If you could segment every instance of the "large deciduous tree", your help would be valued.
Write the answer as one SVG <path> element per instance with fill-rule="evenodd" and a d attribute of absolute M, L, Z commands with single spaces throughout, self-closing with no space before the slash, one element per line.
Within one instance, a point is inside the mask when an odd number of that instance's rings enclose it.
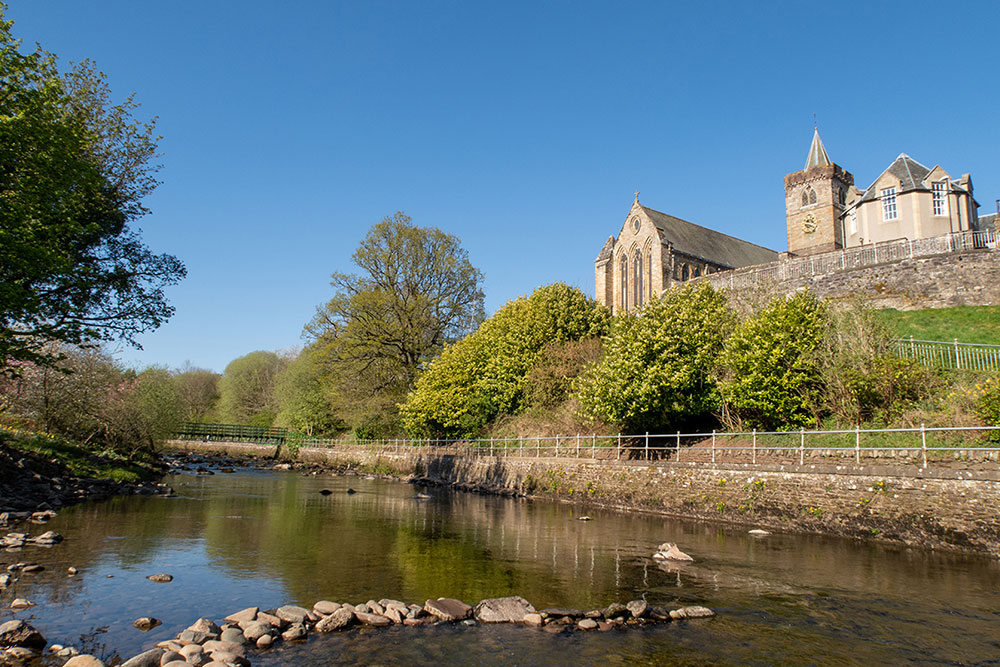
<path fill-rule="evenodd" d="M 131 224 L 147 212 L 141 200 L 155 188 L 157 138 L 153 121 L 141 122 L 134 117 L 137 107 L 132 97 L 112 105 L 105 77 L 86 61 L 61 76 L 54 56 L 40 49 L 23 54 L 0 2 L 0 372 L 16 374 L 20 360 L 52 365 L 59 357 L 51 351 L 64 349 L 52 342 L 86 346 L 118 338 L 134 344 L 137 335 L 160 326 L 172 313 L 162 289 L 185 276 L 185 268 L 173 255 L 151 253 Z"/>
<path fill-rule="evenodd" d="M 304 330 L 330 362 L 335 385 L 330 395 L 345 419 L 371 436 L 395 419 L 396 407 L 411 389 L 422 366 L 442 350 L 444 344 L 456 341 L 475 329 L 484 318 L 482 273 L 472 265 L 458 238 L 433 227 L 416 227 L 404 213 L 398 212 L 372 227 L 352 257 L 359 273 L 333 273 L 331 284 L 337 293 L 321 308 Z"/>

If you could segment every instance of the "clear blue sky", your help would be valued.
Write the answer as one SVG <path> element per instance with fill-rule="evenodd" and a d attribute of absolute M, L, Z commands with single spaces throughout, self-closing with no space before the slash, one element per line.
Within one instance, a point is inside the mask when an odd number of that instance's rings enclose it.
<path fill-rule="evenodd" d="M 786 249 L 782 176 L 804 165 L 815 111 L 829 156 L 866 187 L 901 152 L 954 175 L 971 172 L 981 212 L 992 212 L 1000 192 L 999 3 L 609 2 L 260 1 L 9 0 L 15 35 L 57 53 L 63 62 L 92 58 L 106 74 L 117 98 L 135 91 L 145 113 L 158 116 L 165 169 L 141 226 L 153 251 L 174 253 L 186 263 L 190 276 L 167 294 L 178 312 L 168 324 L 141 339 L 145 351 L 121 350 L 121 358 L 134 365 L 199 366 L 221 371 L 230 360 L 256 349 L 275 350 L 299 345 L 302 326 L 331 294 L 329 273 L 352 270 L 350 255 L 371 225 L 398 210 L 460 237 L 473 263 L 485 272 L 488 312 L 542 284 L 563 280 L 593 295 L 593 260 L 607 237 L 617 232 L 638 188 L 646 206 L 780 250 Z"/>

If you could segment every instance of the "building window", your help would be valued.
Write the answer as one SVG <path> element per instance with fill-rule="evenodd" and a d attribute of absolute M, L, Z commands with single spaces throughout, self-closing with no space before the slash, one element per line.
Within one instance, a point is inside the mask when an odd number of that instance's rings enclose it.
<path fill-rule="evenodd" d="M 947 195 L 946 183 L 933 183 L 932 188 L 933 216 L 944 216 L 948 215 Z"/>
<path fill-rule="evenodd" d="M 695 267 L 693 271 L 693 278 L 697 278 L 701 276 L 701 270 L 699 267 Z"/>
<path fill-rule="evenodd" d="M 624 311 L 628 310 L 628 263 L 626 257 L 623 255 L 620 259 L 620 283 L 621 309 Z"/>
<path fill-rule="evenodd" d="M 682 264 L 681 281 L 687 281 L 689 278 L 689 268 L 687 264 Z"/>
<path fill-rule="evenodd" d="M 849 233 L 853 235 L 857 233 L 857 209 L 855 208 L 850 211 L 849 222 Z"/>
<path fill-rule="evenodd" d="M 634 303 L 637 308 L 642 306 L 643 302 L 643 259 L 640 251 L 636 250 L 633 263 L 634 277 Z"/>
<path fill-rule="evenodd" d="M 894 187 L 881 190 L 883 221 L 896 220 L 897 218 L 896 189 Z"/>
<path fill-rule="evenodd" d="M 815 190 L 809 185 L 802 193 L 802 208 L 817 203 L 817 196 Z"/>

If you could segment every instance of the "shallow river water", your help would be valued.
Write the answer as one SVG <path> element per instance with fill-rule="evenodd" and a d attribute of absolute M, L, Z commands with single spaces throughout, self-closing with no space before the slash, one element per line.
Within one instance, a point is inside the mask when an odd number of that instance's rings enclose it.
<path fill-rule="evenodd" d="M 776 534 L 756 539 L 743 528 L 592 509 L 556 503 L 490 497 L 431 489 L 432 500 L 417 500 L 414 487 L 404 483 L 281 472 L 247 470 L 211 476 L 178 475 L 164 480 L 177 491 L 174 498 L 129 497 L 66 508 L 46 526 L 32 526 L 32 534 L 54 529 L 67 539 L 54 548 L 27 547 L 19 553 L 0 553 L 0 564 L 34 560 L 48 566 L 44 573 L 22 575 L 13 589 L 0 593 L 0 621 L 22 617 L 40 630 L 49 642 L 72 645 L 111 660 L 131 655 L 175 634 L 201 616 L 217 619 L 247 606 L 274 607 L 289 603 L 310 607 L 320 599 L 357 603 L 385 597 L 420 603 L 429 598 L 454 597 L 472 604 L 486 597 L 521 595 L 538 607 L 595 608 L 639 598 L 670 608 L 698 603 L 716 610 L 718 617 L 603 633 L 552 635 L 522 626 L 437 626 L 319 635 L 250 655 L 254 665 L 401 664 L 631 665 L 636 664 L 1000 664 L 1000 563 L 991 559 L 930 552 L 841 539 Z M 663 541 L 677 542 L 696 562 L 678 566 L 661 566 L 649 557 Z M 141 615 L 159 618 L 164 624 L 144 634 L 130 624 Z M 16 614 L 7 608 L 14 596 L 28 598 L 38 606 Z M 144 578 L 159 572 L 175 576 L 171 583 L 153 583 Z M 80 568 L 75 577 L 65 575 L 68 566 Z"/>

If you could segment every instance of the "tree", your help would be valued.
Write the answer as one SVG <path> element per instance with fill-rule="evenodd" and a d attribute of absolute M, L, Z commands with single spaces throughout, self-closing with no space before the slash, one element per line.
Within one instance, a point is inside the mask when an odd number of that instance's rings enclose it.
<path fill-rule="evenodd" d="M 560 283 L 538 288 L 530 297 L 521 297 L 508 303 L 466 338 L 446 348 L 419 379 L 401 410 L 406 430 L 415 435 L 472 435 L 500 414 L 516 414 L 526 406 L 525 393 L 529 374 L 542 358 L 545 345 L 605 335 L 611 318 L 607 310 L 579 290 Z"/>
<path fill-rule="evenodd" d="M 141 122 L 134 117 L 137 106 L 132 97 L 113 105 L 105 78 L 89 61 L 76 65 L 65 77 L 59 74 L 55 57 L 41 49 L 22 55 L 0 2 L 0 372 L 16 374 L 19 360 L 54 365 L 62 348 L 49 342 L 91 347 L 104 340 L 120 339 L 137 346 L 135 336 L 158 327 L 173 314 L 162 289 L 181 280 L 187 271 L 171 254 L 153 255 L 130 224 L 147 212 L 141 200 L 157 186 L 155 121 Z"/>
<path fill-rule="evenodd" d="M 275 381 L 275 394 L 278 410 L 276 425 L 304 432 L 309 435 L 331 435 L 343 428 L 343 423 L 337 417 L 331 402 L 331 386 L 333 382 L 329 375 L 329 370 L 315 346 L 308 346 L 280 372 Z"/>
<path fill-rule="evenodd" d="M 724 294 L 703 282 L 671 289 L 649 302 L 638 315 L 624 314 L 616 318 L 605 342 L 601 361 L 583 372 L 576 381 L 575 386 L 585 416 L 618 424 L 624 429 L 633 433 L 670 430 L 684 427 L 697 420 L 708 418 L 719 408 L 719 398 L 712 373 L 726 333 L 735 321 Z"/>
<path fill-rule="evenodd" d="M 423 365 L 439 353 L 446 343 L 456 341 L 476 328 L 484 317 L 482 275 L 471 263 L 458 238 L 433 227 L 416 227 L 404 213 L 398 212 L 372 227 L 352 257 L 359 274 L 333 273 L 331 283 L 337 293 L 306 326 L 305 333 L 331 366 L 335 385 L 332 393 L 334 405 L 355 413 L 346 419 L 353 424 L 365 423 L 378 432 L 393 428 L 397 406 L 411 389 Z"/>
<path fill-rule="evenodd" d="M 193 368 L 188 367 L 171 377 L 182 407 L 182 417 L 184 421 L 193 422 L 210 421 L 209 416 L 215 408 L 219 398 L 219 391 L 218 387 L 221 376 L 207 369 Z"/>
<path fill-rule="evenodd" d="M 273 352 L 265 351 L 255 351 L 231 361 L 227 366 L 219 382 L 219 397 L 218 411 L 220 419 L 228 423 L 271 426 L 277 414 L 277 404 L 275 398 L 275 380 L 287 362 Z"/>

